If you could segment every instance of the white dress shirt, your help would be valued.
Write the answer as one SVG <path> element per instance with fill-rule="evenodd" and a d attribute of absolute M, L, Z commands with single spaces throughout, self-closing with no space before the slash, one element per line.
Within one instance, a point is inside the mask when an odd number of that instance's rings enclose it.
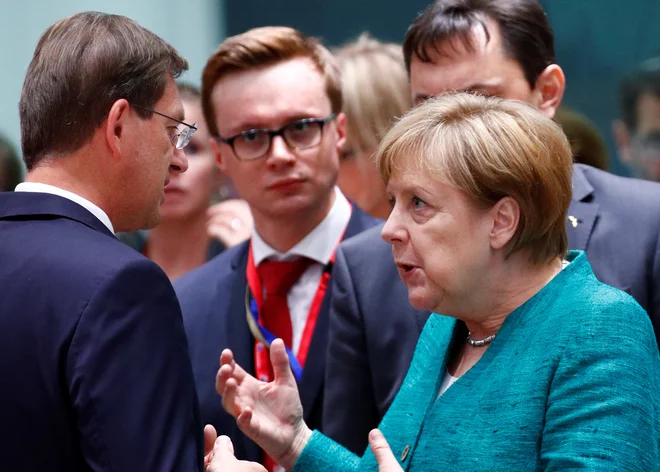
<path fill-rule="evenodd" d="M 106 213 L 96 205 L 88 200 L 76 194 L 52 185 L 33 182 L 24 182 L 17 185 L 15 189 L 16 192 L 31 192 L 53 194 L 67 199 L 81 206 L 90 212 L 98 219 L 114 234 L 115 232 L 112 224 Z"/>
<path fill-rule="evenodd" d="M 293 352 L 297 354 L 311 305 L 319 285 L 325 265 L 327 265 L 346 229 L 352 212 L 350 203 L 337 187 L 335 187 L 336 198 L 328 215 L 309 233 L 303 239 L 287 252 L 283 254 L 270 247 L 259 235 L 254 229 L 252 237 L 252 248 L 255 267 L 267 259 L 280 261 L 303 256 L 314 261 L 294 284 L 287 295 L 287 300 L 291 317 Z"/>

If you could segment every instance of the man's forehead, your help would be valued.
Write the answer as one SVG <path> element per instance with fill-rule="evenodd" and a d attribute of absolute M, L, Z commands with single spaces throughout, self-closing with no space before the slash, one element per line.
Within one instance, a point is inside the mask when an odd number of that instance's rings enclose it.
<path fill-rule="evenodd" d="M 331 105 L 322 74 L 312 66 L 309 70 L 304 58 L 302 62 L 289 61 L 264 69 L 258 69 L 229 75 L 220 79 L 215 85 L 211 93 L 219 128 L 232 128 L 223 132 L 252 127 L 271 127 L 285 124 L 291 120 L 314 117 L 323 117 L 330 113 Z"/>

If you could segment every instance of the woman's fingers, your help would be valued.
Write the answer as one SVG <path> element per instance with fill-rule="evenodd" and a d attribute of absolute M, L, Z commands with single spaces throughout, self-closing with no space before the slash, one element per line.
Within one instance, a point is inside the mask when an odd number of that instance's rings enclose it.
<path fill-rule="evenodd" d="M 369 435 L 369 444 L 376 459 L 379 467 L 379 472 L 403 472 L 403 470 L 392 452 L 390 447 L 384 436 L 378 429 L 373 429 Z"/>
<path fill-rule="evenodd" d="M 259 433 L 258 422 L 254 420 L 253 411 L 250 407 L 246 407 L 240 414 L 237 418 L 237 424 L 242 432 L 252 439 L 256 439 Z"/>
<path fill-rule="evenodd" d="M 270 355 L 271 363 L 273 367 L 274 381 L 277 384 L 295 385 L 296 382 L 290 367 L 289 360 L 284 343 L 281 339 L 275 339 L 270 346 Z"/>

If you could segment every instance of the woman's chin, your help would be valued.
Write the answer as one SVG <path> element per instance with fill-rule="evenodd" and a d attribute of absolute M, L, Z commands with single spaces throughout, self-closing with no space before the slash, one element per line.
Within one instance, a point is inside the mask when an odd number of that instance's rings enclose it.
<path fill-rule="evenodd" d="M 417 310 L 423 310 L 434 311 L 435 305 L 433 301 L 428 296 L 418 295 L 413 293 L 409 293 L 409 301 L 412 306 Z"/>

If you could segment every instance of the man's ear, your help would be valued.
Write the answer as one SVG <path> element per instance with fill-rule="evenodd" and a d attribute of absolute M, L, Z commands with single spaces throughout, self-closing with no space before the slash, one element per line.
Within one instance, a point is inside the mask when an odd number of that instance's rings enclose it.
<path fill-rule="evenodd" d="M 337 133 L 338 137 L 336 145 L 337 153 L 338 156 L 341 155 L 341 152 L 346 142 L 346 117 L 344 113 L 338 113 L 335 119 Z"/>
<path fill-rule="evenodd" d="M 108 146 L 115 158 L 117 159 L 121 158 L 122 146 L 126 139 L 126 130 L 129 125 L 130 115 L 130 106 L 127 100 L 121 99 L 113 103 L 108 114 L 105 133 Z"/>
<path fill-rule="evenodd" d="M 534 101 L 540 111 L 550 118 L 554 118 L 557 109 L 561 103 L 565 89 L 566 82 L 564 74 L 561 68 L 556 64 L 551 64 L 540 74 L 536 81 L 534 92 L 536 94 Z"/>
<path fill-rule="evenodd" d="M 227 168 L 225 159 L 220 148 L 220 145 L 217 139 L 211 136 L 209 139 L 210 146 L 214 154 L 215 159 L 217 167 L 224 173 L 227 173 Z"/>
<path fill-rule="evenodd" d="M 630 164 L 632 162 L 631 143 L 631 136 L 627 126 L 622 120 L 615 120 L 612 124 L 612 129 L 613 135 L 618 151 L 619 156 L 623 162 Z"/>
<path fill-rule="evenodd" d="M 512 240 L 518 228 L 520 220 L 520 207 L 518 203 L 510 197 L 504 197 L 493 206 L 490 211 L 493 218 L 493 222 L 490 234 L 490 240 L 491 248 L 496 249 L 502 249 Z"/>

